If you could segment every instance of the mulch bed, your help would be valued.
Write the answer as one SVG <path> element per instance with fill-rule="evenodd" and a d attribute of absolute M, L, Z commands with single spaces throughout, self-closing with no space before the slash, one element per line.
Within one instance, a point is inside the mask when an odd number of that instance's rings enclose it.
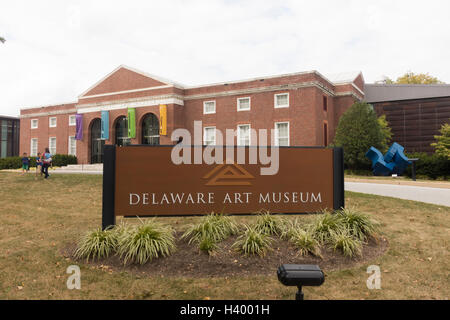
<path fill-rule="evenodd" d="M 141 275 L 153 276 L 203 278 L 208 277 L 273 275 L 281 264 L 317 264 L 324 272 L 351 268 L 373 260 L 377 257 L 383 255 L 388 247 L 388 241 L 382 236 L 378 240 L 372 239 L 363 246 L 362 257 L 348 258 L 339 253 L 327 248 L 322 248 L 322 259 L 309 255 L 305 257 L 300 256 L 294 246 L 288 242 L 275 238 L 272 244 L 273 250 L 267 252 L 266 257 L 252 256 L 245 256 L 231 249 L 236 237 L 231 237 L 219 244 L 219 248 L 213 256 L 200 251 L 194 243 L 190 245 L 184 240 L 180 240 L 181 234 L 176 234 L 176 250 L 171 256 L 155 259 L 143 265 L 131 264 L 124 266 L 122 261 L 116 256 L 97 261 L 91 261 L 87 264 L 104 269 L 116 271 L 126 271 Z M 69 258 L 74 259 L 73 255 L 76 245 L 72 244 L 61 251 L 62 255 Z"/>

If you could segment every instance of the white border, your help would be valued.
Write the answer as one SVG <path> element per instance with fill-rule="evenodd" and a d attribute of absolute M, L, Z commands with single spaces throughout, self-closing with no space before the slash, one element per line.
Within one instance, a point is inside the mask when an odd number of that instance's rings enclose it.
<path fill-rule="evenodd" d="M 243 97 L 237 98 L 237 109 L 238 113 L 240 111 L 250 111 L 251 109 L 251 97 L 249 96 L 247 97 Z M 242 99 L 248 99 L 249 101 L 249 105 L 247 109 L 240 109 L 240 100 L 244 100 Z"/>
<path fill-rule="evenodd" d="M 68 136 L 68 153 L 66 154 L 71 155 L 77 156 L 76 155 L 76 150 L 77 152 L 76 143 L 77 139 L 76 141 L 75 136 Z M 72 137 L 74 138 L 75 148 L 75 154 L 72 154 L 70 153 L 71 149 L 71 145 L 70 140 L 71 142 L 70 138 Z"/>
<path fill-rule="evenodd" d="M 275 145 L 278 146 L 279 146 L 279 131 L 277 125 L 280 124 L 287 124 L 288 126 L 288 137 L 287 135 L 288 141 L 288 145 L 286 146 L 290 146 L 290 125 L 289 121 L 282 121 L 278 122 L 275 122 L 274 128 L 275 130 Z M 283 136 L 282 138 L 284 138 Z"/>
<path fill-rule="evenodd" d="M 76 126 L 76 115 L 69 115 L 68 120 L 68 125 L 71 126 Z M 74 121 L 72 125 L 71 122 L 72 121 L 70 121 L 73 116 Z"/>
<path fill-rule="evenodd" d="M 57 117 L 49 117 L 49 127 L 53 128 L 57 127 Z M 55 125 L 52 125 L 52 119 L 55 119 Z"/>
<path fill-rule="evenodd" d="M 38 120 L 40 119 L 31 119 L 30 126 L 31 129 L 38 129 Z M 33 125 L 33 121 L 36 121 L 36 125 L 34 128 Z"/>
<path fill-rule="evenodd" d="M 57 137 L 53 137 L 49 137 L 49 142 L 48 147 L 50 151 L 50 153 L 53 157 L 54 154 L 56 154 L 57 150 Z M 52 153 L 51 150 L 51 142 L 50 142 L 52 138 L 56 139 L 55 140 L 55 153 Z"/>
<path fill-rule="evenodd" d="M 216 112 L 216 101 L 214 100 L 207 100 L 209 101 L 204 101 L 203 104 L 203 114 L 215 114 Z M 212 102 L 214 103 L 214 111 L 212 112 L 206 112 L 206 104 Z"/>
<path fill-rule="evenodd" d="M 38 138 L 31 138 L 30 141 L 30 156 L 37 156 L 38 150 L 39 150 L 38 147 Z M 36 154 L 33 154 L 33 140 L 36 140 Z"/>
<path fill-rule="evenodd" d="M 240 127 L 247 126 L 248 126 L 249 130 L 248 129 L 249 138 L 249 142 L 248 146 L 251 146 L 251 135 L 252 137 L 251 130 L 251 124 L 238 124 L 237 127 L 237 145 L 240 146 L 246 146 L 241 144 L 240 143 Z"/>
<path fill-rule="evenodd" d="M 216 145 L 216 127 L 214 126 L 208 126 L 203 128 L 203 144 L 206 145 L 206 129 L 214 129 L 214 143 L 211 145 Z"/>
<path fill-rule="evenodd" d="M 274 108 L 288 108 L 290 105 L 290 101 L 289 92 L 286 92 L 282 93 L 274 94 Z M 287 95 L 287 99 L 288 101 L 287 105 L 277 105 L 277 97 L 283 95 Z"/>

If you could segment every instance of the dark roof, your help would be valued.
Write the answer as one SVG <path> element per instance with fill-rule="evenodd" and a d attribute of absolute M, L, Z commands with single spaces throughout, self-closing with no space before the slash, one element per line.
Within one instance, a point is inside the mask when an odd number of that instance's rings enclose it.
<path fill-rule="evenodd" d="M 370 103 L 389 101 L 407 100 L 428 98 L 445 97 L 450 97 L 450 85 L 446 84 L 434 84 L 428 85 L 414 84 L 365 84 L 364 93 L 365 91 L 365 100 Z"/>
<path fill-rule="evenodd" d="M 19 117 L 15 117 L 9 116 L 0 115 L 0 119 L 6 119 L 19 120 Z"/>

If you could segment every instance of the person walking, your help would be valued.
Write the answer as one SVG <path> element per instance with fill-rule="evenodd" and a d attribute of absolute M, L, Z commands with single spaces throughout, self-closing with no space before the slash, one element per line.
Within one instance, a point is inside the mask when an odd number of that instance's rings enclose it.
<path fill-rule="evenodd" d="M 23 155 L 22 160 L 21 158 L 22 162 L 22 174 L 23 174 L 29 171 L 29 165 L 30 161 L 29 157 L 28 157 L 26 152 L 24 152 Z"/>
<path fill-rule="evenodd" d="M 48 171 L 48 169 L 52 162 L 52 158 L 50 153 L 49 148 L 45 148 L 45 152 L 42 156 L 42 160 L 43 164 L 42 167 L 42 171 L 44 174 L 46 180 L 49 176 Z"/>

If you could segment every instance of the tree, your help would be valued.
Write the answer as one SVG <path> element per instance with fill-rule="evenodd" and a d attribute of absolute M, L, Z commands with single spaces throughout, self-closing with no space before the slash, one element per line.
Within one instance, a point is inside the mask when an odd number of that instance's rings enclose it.
<path fill-rule="evenodd" d="M 382 138 L 382 144 L 381 142 L 382 147 L 380 149 L 381 152 L 384 153 L 389 149 L 389 145 L 391 141 L 392 137 L 392 131 L 387 120 L 386 119 L 386 115 L 382 115 L 377 119 L 381 130 Z"/>
<path fill-rule="evenodd" d="M 409 71 L 400 77 L 398 77 L 396 81 L 394 81 L 388 77 L 384 76 L 382 82 L 386 84 L 441 84 L 445 83 L 432 76 L 427 73 L 420 73 L 416 74 L 410 71 Z"/>
<path fill-rule="evenodd" d="M 6 40 L 6 39 L 0 36 L 0 42 L 4 43 Z"/>
<path fill-rule="evenodd" d="M 347 168 L 354 169 L 365 169 L 370 167 L 370 161 L 364 156 L 371 146 L 375 147 L 381 151 L 384 146 L 383 144 L 387 145 L 386 139 L 388 135 L 387 122 L 382 120 L 383 125 L 381 125 L 372 106 L 365 102 L 356 102 L 342 115 L 339 121 L 334 141 L 334 145 L 343 147 L 344 151 L 344 162 Z M 385 125 L 384 129 L 381 128 Z"/>
<path fill-rule="evenodd" d="M 443 125 L 442 126 L 440 130 L 441 135 L 439 136 L 434 136 L 437 141 L 436 143 L 432 143 L 431 146 L 435 147 L 436 150 L 435 153 L 440 156 L 446 158 L 450 161 L 450 125 L 447 123 Z"/>

